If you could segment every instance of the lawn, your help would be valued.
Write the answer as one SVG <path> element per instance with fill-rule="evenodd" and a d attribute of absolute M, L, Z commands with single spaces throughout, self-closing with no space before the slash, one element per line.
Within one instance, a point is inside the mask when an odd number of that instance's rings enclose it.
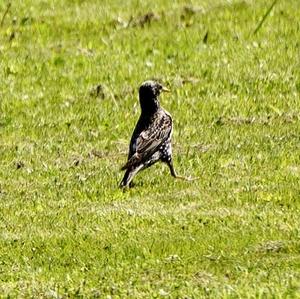
<path fill-rule="evenodd" d="M 204 298 L 300 298 L 300 11 L 299 0 L 277 1 L 269 12 L 273 0 L 158 1 L 120 0 L 18 0 L 10 1 L 0 1 L 0 297 L 7 298 Z M 126 160 L 130 135 L 139 116 L 138 86 L 147 79 L 157 79 L 173 91 L 160 97 L 162 106 L 172 114 L 174 121 L 173 146 L 175 168 L 181 175 L 200 177 L 192 182 L 173 180 L 166 165 L 160 163 L 138 174 L 135 179 L 135 187 L 124 192 L 117 187 L 124 174 L 119 170 Z"/>

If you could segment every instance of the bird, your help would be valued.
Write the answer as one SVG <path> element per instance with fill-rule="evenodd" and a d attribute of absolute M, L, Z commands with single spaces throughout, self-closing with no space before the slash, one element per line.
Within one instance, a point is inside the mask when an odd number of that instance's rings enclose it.
<path fill-rule="evenodd" d="M 167 164 L 169 168 L 171 175 L 175 178 L 190 180 L 192 179 L 177 175 L 173 165 L 171 140 L 173 131 L 173 121 L 170 113 L 161 107 L 159 100 L 159 95 L 163 92 L 170 92 L 170 90 L 158 82 L 152 80 L 144 81 L 139 88 L 139 98 L 141 113 L 132 135 L 129 147 L 128 159 L 126 163 L 121 169 L 126 171 L 120 185 L 121 188 L 130 187 L 134 176 L 140 171 L 149 167 L 159 161 Z"/>

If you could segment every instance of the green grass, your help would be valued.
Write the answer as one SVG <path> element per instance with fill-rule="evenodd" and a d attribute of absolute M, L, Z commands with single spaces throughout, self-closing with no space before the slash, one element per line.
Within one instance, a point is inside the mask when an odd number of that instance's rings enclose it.
<path fill-rule="evenodd" d="M 13 1 L 0 29 L 0 297 L 43 298 L 77 297 L 122 298 L 300 298 L 300 292 L 300 124 L 300 58 L 300 5 L 298 0 L 278 1 L 254 36 L 253 32 L 274 1 L 190 1 L 122 1 L 21 0 Z M 165 165 L 159 163 L 135 177 L 136 187 L 124 193 L 116 187 L 123 176 L 119 169 L 126 160 L 129 138 L 139 114 L 137 90 L 140 83 L 149 78 L 156 78 L 172 89 L 172 94 L 161 96 L 161 103 L 173 116 L 175 125 L 174 138 L 174 163 L 179 173 L 199 177 L 198 181 L 191 182 L 174 181 Z M 143 16 L 153 12 L 151 23 L 143 25 Z M 0 21 L 7 6 L 7 0 L 0 3 Z M 91 90 L 100 84 L 103 92 L 98 97 Z"/>

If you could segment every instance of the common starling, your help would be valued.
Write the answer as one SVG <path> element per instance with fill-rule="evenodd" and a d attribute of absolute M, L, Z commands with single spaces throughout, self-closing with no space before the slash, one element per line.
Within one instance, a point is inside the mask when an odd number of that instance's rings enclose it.
<path fill-rule="evenodd" d="M 173 129 L 172 118 L 170 114 L 161 107 L 158 98 L 161 92 L 169 90 L 158 83 L 154 81 L 146 81 L 139 87 L 139 98 L 141 110 L 141 114 L 132 135 L 129 148 L 128 161 L 121 169 L 126 171 L 124 176 L 120 184 L 120 187 L 128 187 L 135 175 L 140 171 L 151 166 L 156 162 L 161 161 L 167 164 L 173 177 L 183 179 L 189 180 L 189 178 L 182 177 L 177 175 L 173 166 L 172 157 L 171 137 Z"/>

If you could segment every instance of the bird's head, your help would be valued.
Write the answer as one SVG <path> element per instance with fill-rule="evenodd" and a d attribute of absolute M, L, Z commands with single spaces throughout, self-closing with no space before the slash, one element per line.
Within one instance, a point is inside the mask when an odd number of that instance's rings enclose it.
<path fill-rule="evenodd" d="M 139 89 L 139 95 L 145 98 L 154 98 L 159 96 L 161 92 L 165 91 L 169 91 L 168 89 L 156 81 L 149 80 L 144 82 L 143 82 Z"/>
<path fill-rule="evenodd" d="M 159 106 L 158 96 L 159 96 L 161 92 L 169 92 L 169 91 L 166 87 L 155 81 L 150 80 L 143 82 L 139 89 L 139 95 L 142 111 L 146 111 L 151 112 L 154 108 L 154 110 L 158 108 Z"/>

